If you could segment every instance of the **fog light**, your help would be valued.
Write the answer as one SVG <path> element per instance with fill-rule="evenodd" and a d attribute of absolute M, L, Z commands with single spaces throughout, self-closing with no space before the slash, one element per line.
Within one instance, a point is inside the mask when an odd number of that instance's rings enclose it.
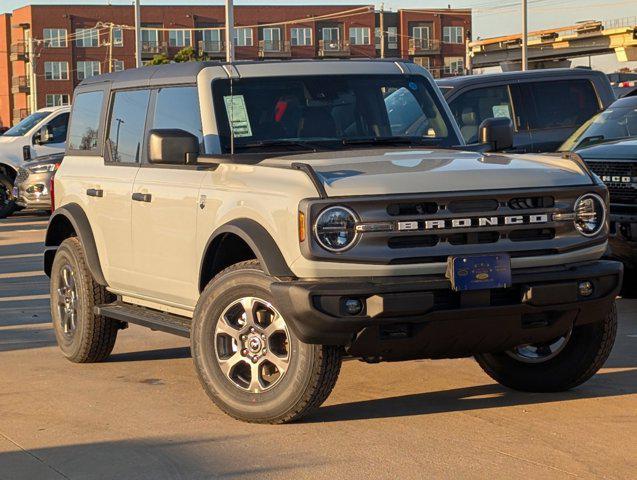
<path fill-rule="evenodd" d="M 346 312 L 350 315 L 357 315 L 361 313 L 363 309 L 363 302 L 359 299 L 347 299 L 344 303 L 345 308 Z"/>
<path fill-rule="evenodd" d="M 583 297 L 588 297 L 593 294 L 593 289 L 594 291 L 593 284 L 589 281 L 579 282 L 578 287 L 579 295 Z"/>

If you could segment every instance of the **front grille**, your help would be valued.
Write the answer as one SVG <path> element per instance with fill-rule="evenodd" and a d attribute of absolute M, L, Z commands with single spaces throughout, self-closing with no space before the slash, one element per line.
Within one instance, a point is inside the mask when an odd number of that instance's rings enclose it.
<path fill-rule="evenodd" d="M 23 168 L 19 168 L 18 171 L 16 178 L 16 183 L 22 183 L 28 179 L 29 175 L 29 170 Z"/>
<path fill-rule="evenodd" d="M 611 203 L 622 204 L 633 204 L 637 205 L 637 162 L 586 161 L 589 168 L 602 179 L 607 186 L 610 194 L 610 199 Z"/>

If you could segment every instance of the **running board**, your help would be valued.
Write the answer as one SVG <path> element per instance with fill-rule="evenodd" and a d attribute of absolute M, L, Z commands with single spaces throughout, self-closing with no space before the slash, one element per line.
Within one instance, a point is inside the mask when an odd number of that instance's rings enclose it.
<path fill-rule="evenodd" d="M 95 307 L 95 313 L 102 316 L 120 321 L 134 324 L 146 327 L 151 329 L 190 338 L 190 327 L 191 319 L 184 317 L 148 308 L 116 301 L 116 302 Z"/>

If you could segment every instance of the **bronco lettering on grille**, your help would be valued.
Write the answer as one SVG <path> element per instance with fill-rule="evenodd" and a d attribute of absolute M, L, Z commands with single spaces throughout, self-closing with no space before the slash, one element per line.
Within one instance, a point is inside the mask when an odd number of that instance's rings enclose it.
<path fill-rule="evenodd" d="M 415 221 L 401 221 L 397 223 L 397 231 L 426 230 L 449 229 L 479 227 L 488 227 L 504 225 L 518 225 L 541 224 L 546 223 L 550 220 L 548 214 L 532 214 L 530 215 L 496 216 L 484 217 L 462 218 Z"/>

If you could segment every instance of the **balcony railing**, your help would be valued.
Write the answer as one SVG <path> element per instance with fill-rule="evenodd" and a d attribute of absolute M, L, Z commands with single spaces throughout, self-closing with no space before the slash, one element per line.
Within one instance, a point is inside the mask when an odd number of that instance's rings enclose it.
<path fill-rule="evenodd" d="M 320 40 L 319 43 L 319 53 L 318 51 L 320 57 L 349 57 L 351 54 L 350 44 L 349 41 L 345 41 L 339 40 L 332 41 Z"/>
<path fill-rule="evenodd" d="M 27 47 L 26 43 L 21 42 L 10 45 L 10 61 L 28 60 Z"/>
<path fill-rule="evenodd" d="M 12 78 L 12 88 L 11 90 L 13 94 L 22 93 L 29 93 L 30 87 L 29 77 L 25 76 L 18 76 Z"/>
<path fill-rule="evenodd" d="M 225 45 L 223 41 L 219 40 L 204 40 L 198 42 L 198 47 L 200 52 L 210 57 L 221 57 L 225 56 Z"/>
<path fill-rule="evenodd" d="M 151 57 L 155 55 L 162 54 L 167 54 L 167 46 L 166 42 L 152 41 L 142 41 L 141 44 L 142 56 L 147 57 L 145 58 Z"/>
<path fill-rule="evenodd" d="M 18 109 L 13 109 L 13 118 L 12 120 L 14 125 L 18 123 L 22 120 L 27 117 L 29 113 L 27 108 L 16 108 Z"/>
<path fill-rule="evenodd" d="M 440 41 L 426 38 L 413 38 L 409 40 L 409 54 L 411 55 L 439 53 L 440 51 Z"/>
<path fill-rule="evenodd" d="M 258 53 L 260 58 L 287 58 L 291 56 L 291 50 L 289 41 L 274 40 L 260 40 L 259 43 L 259 49 Z"/>

